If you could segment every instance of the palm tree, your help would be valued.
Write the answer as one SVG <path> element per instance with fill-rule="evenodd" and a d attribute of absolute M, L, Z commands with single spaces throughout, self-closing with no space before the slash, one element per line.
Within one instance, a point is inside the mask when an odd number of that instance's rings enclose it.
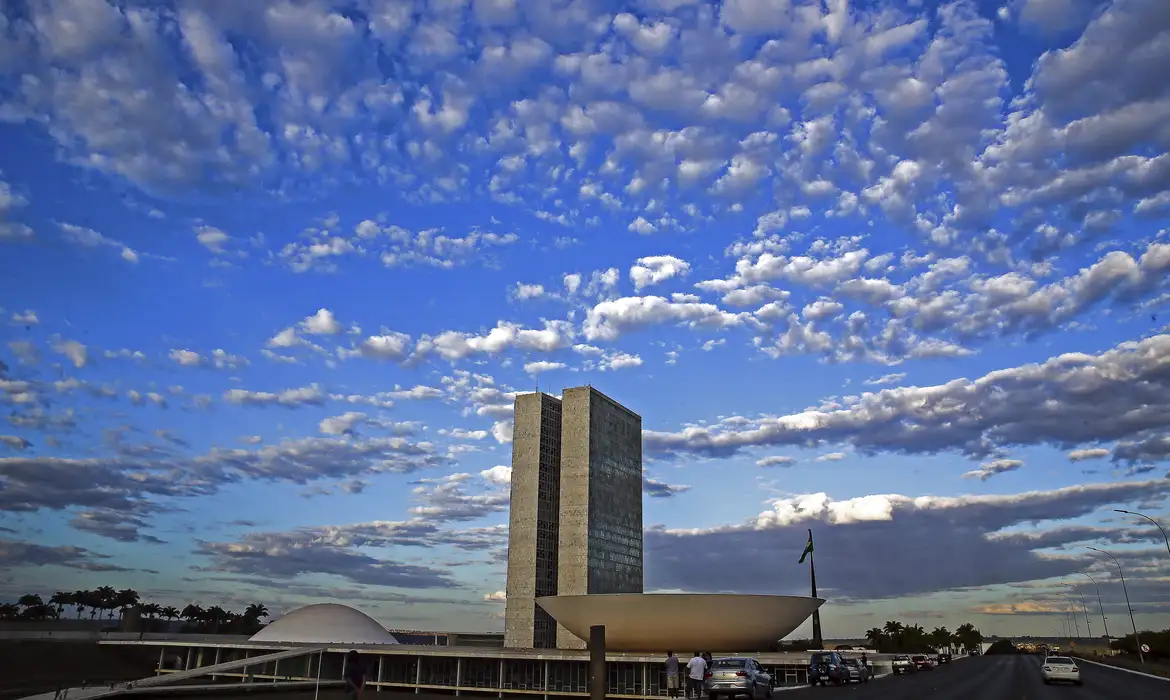
<path fill-rule="evenodd" d="M 20 609 L 17 605 L 6 603 L 0 604 L 0 619 L 10 620 L 15 619 L 20 615 Z"/>
<path fill-rule="evenodd" d="M 225 621 L 229 613 L 218 605 L 207 608 L 206 613 L 209 621 L 214 621 L 214 633 L 218 633 L 221 621 Z"/>
<path fill-rule="evenodd" d="M 26 609 L 38 606 L 45 604 L 44 603 L 40 595 L 36 594 L 24 594 L 18 600 L 18 605 Z"/>
<path fill-rule="evenodd" d="M 154 618 L 162 614 L 163 609 L 161 605 L 152 602 L 141 605 L 140 607 L 141 613 L 149 618 Z"/>
<path fill-rule="evenodd" d="M 161 612 L 161 616 L 165 618 L 169 621 L 180 617 L 180 611 L 176 607 L 172 606 L 168 606 L 163 608 Z"/>
<path fill-rule="evenodd" d="M 49 604 L 55 607 L 57 617 L 60 617 L 63 612 L 65 607 L 74 603 L 74 594 L 69 592 L 58 591 L 49 599 Z"/>
<path fill-rule="evenodd" d="M 115 593 L 113 601 L 119 611 L 119 618 L 123 617 L 127 608 L 137 605 L 140 601 L 140 595 L 135 591 L 131 589 L 123 589 Z"/>
<path fill-rule="evenodd" d="M 248 605 L 242 616 L 249 621 L 257 622 L 261 619 L 269 616 L 269 612 L 266 606 L 261 603 L 255 603 Z"/>
<path fill-rule="evenodd" d="M 112 619 L 114 610 L 118 607 L 117 600 L 118 593 L 112 586 L 101 586 L 94 592 L 96 598 L 100 603 L 97 608 L 103 611 L 109 611 L 108 619 Z"/>
<path fill-rule="evenodd" d="M 940 651 L 949 647 L 952 637 L 951 632 L 945 627 L 935 627 L 928 636 L 932 645 L 935 649 Z"/>
<path fill-rule="evenodd" d="M 179 617 L 186 620 L 193 625 L 197 624 L 205 618 L 206 614 L 202 606 L 192 603 L 184 607 Z"/>
<path fill-rule="evenodd" d="M 885 632 L 882 628 L 877 627 L 869 629 L 865 634 L 865 637 L 874 648 L 879 651 L 882 651 L 888 643 L 888 638 Z"/>
<path fill-rule="evenodd" d="M 89 591 L 81 590 L 73 592 L 73 603 L 75 607 L 77 620 L 79 619 L 84 611 L 88 606 L 89 601 L 92 597 Z"/>
<path fill-rule="evenodd" d="M 957 628 L 955 635 L 962 646 L 969 650 L 978 647 L 983 642 L 983 635 L 970 623 L 965 623 Z"/>

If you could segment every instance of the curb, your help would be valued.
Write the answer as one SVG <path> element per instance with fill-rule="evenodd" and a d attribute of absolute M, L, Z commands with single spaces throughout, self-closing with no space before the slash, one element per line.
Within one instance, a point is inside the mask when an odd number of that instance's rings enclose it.
<path fill-rule="evenodd" d="M 1166 682 L 1170 682 L 1170 678 L 1142 672 L 1094 661 L 1080 657 L 1075 657 L 1079 662 L 1083 662 L 1135 675 L 1162 681 Z"/>

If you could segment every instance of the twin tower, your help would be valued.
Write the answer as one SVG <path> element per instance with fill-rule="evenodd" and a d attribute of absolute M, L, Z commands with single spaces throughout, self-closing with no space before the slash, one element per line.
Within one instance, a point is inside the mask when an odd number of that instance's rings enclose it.
<path fill-rule="evenodd" d="M 556 623 L 534 600 L 543 596 L 643 592 L 642 445 L 641 417 L 589 386 L 566 389 L 560 399 L 543 393 L 517 395 L 515 404 L 507 575 L 505 647 L 513 648 L 549 648 L 584 649 L 587 644 Z"/>

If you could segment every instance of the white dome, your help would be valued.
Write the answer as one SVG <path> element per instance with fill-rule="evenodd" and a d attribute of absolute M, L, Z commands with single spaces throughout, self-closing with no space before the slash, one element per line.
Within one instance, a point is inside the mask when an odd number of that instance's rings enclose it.
<path fill-rule="evenodd" d="M 348 606 L 330 603 L 308 605 L 287 613 L 266 626 L 249 639 L 253 642 L 327 644 L 384 645 L 398 644 L 397 640 L 378 622 L 364 613 Z"/>

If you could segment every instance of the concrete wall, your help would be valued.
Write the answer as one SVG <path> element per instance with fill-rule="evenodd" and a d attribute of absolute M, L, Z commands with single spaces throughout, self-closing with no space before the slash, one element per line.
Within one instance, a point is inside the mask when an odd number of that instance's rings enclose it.
<path fill-rule="evenodd" d="M 591 389 L 586 386 L 563 390 L 562 400 L 560 507 L 558 581 L 558 595 L 582 595 L 588 593 L 589 494 L 590 454 L 590 419 Z M 585 649 L 587 644 L 558 623 L 557 630 L 557 647 L 564 649 Z"/>
<path fill-rule="evenodd" d="M 523 394 L 516 397 L 515 405 L 510 506 L 505 622 L 505 647 L 532 648 L 533 642 L 535 607 L 535 572 L 541 431 L 541 394 Z"/>

